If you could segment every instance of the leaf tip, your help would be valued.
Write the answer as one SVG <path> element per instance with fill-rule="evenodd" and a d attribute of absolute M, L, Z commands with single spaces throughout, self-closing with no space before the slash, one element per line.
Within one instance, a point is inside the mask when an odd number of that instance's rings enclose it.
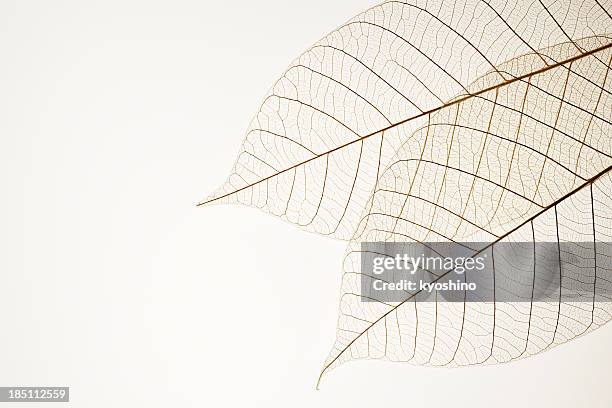
<path fill-rule="evenodd" d="M 321 373 L 319 374 L 315 388 L 316 391 L 319 391 L 320 389 L 320 385 L 324 372 L 325 371 L 321 371 Z"/>

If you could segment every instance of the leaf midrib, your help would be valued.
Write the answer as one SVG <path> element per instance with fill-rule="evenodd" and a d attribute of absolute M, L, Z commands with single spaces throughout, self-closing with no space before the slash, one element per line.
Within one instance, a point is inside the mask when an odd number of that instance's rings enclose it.
<path fill-rule="evenodd" d="M 605 50 L 612 47 L 612 42 L 605 45 L 556 63 L 549 65 L 528 73 L 505 81 L 453 100 L 437 107 L 423 112 L 400 121 L 356 139 L 319 154 L 268 176 L 257 181 L 217 197 L 202 201 L 196 205 L 200 206 L 214 202 L 259 184 L 286 172 L 301 166 L 358 142 L 360 142 L 371 137 L 417 119 L 431 114 L 441 110 L 461 103 L 465 101 L 496 89 L 502 88 L 515 82 L 523 80 L 532 76 L 538 75 L 563 65 L 568 64 L 581 59 Z"/>
<path fill-rule="evenodd" d="M 475 256 L 486 250 L 507 237 L 525 225 L 534 220 L 545 212 L 556 206 L 568 198 L 577 193 L 586 187 L 592 184 L 598 179 L 612 170 L 612 164 L 600 172 L 575 189 L 569 192 L 557 200 L 543 208 L 538 212 L 523 222 L 474 253 L 470 256 Z M 383 314 L 360 333 L 352 340 L 327 364 L 322 369 L 317 382 L 317 389 L 323 375 L 332 364 L 351 347 L 353 343 L 380 321 L 388 315 L 419 294 L 423 290 L 419 290 Z M 453 268 L 432 281 L 433 283 L 438 281 L 453 271 Z"/>

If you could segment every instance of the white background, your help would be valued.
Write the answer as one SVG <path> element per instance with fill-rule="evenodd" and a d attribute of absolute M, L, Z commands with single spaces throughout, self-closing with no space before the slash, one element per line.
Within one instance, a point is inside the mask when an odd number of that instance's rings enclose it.
<path fill-rule="evenodd" d="M 194 204 L 222 183 L 233 162 L 245 130 L 263 95 L 292 59 L 320 37 L 373 3 L 366 0 L 254 1 L 213 2 L 197 1 L 0 1 L 0 386 L 69 385 L 73 407 L 343 407 L 407 406 L 412 407 L 574 407 L 608 407 L 612 404 L 609 390 L 612 335 L 611 326 L 539 356 L 506 365 L 461 369 L 432 369 L 372 361 L 349 363 L 328 374 L 319 392 L 314 390 L 318 372 L 333 343 L 344 243 L 306 233 L 254 209 L 230 206 L 195 208 Z"/>

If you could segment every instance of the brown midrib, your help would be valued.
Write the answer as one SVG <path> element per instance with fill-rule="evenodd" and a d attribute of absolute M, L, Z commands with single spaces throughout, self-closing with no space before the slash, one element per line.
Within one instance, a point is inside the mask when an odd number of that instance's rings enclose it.
<path fill-rule="evenodd" d="M 511 79 L 495 85 L 456 99 L 438 107 L 423 112 L 383 128 L 312 157 L 262 179 L 220 196 L 198 203 L 197 206 L 204 205 L 224 198 L 254 186 L 263 182 L 300 166 L 353 144 L 364 140 L 380 133 L 396 127 L 413 120 L 429 115 L 445 108 L 459 104 L 469 99 L 525 79 L 545 72 L 558 67 L 589 56 L 612 47 L 612 43 L 599 47 L 585 53 L 580 54 L 568 59 L 543 67 L 540 69 Z"/>
<path fill-rule="evenodd" d="M 486 250 L 507 237 L 528 223 L 534 220 L 545 212 L 554 207 L 569 197 L 575 194 L 584 188 L 594 183 L 599 178 L 603 176 L 612 170 L 612 164 L 588 180 L 577 188 L 569 192 L 557 200 L 543 208 L 537 213 L 501 236 L 470 256 L 475 256 Z M 317 386 L 326 370 L 359 338 L 381 320 L 408 301 L 412 299 L 423 291 L 419 290 L 397 305 L 392 308 L 387 312 L 383 314 L 352 340 L 327 364 L 322 369 Z M 452 269 L 451 269 L 432 281 L 433 283 L 438 281 L 453 271 Z"/>

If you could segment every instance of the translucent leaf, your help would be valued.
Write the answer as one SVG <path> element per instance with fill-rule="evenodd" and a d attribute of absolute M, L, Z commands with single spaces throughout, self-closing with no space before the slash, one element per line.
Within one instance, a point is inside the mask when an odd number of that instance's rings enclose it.
<path fill-rule="evenodd" d="M 425 126 L 433 113 L 442 110 L 452 115 L 446 108 L 451 101 L 482 91 L 481 85 L 500 88 L 520 75 L 526 77 L 543 69 L 562 73 L 557 64 L 609 45 L 611 2 L 594 0 L 576 2 L 435 0 L 408 2 L 389 1 L 360 14 L 323 38 L 293 62 L 272 88 L 249 126 L 241 151 L 226 183 L 201 203 L 224 202 L 255 206 L 311 231 L 344 239 L 351 237 L 382 169 L 386 168 L 396 152 L 415 131 Z M 532 54 L 527 64 L 500 68 L 501 64 L 524 54 Z M 601 78 L 593 78 L 589 67 L 582 64 L 580 73 L 585 80 L 601 85 Z M 570 44 L 562 52 L 548 47 L 566 42 Z M 588 111 L 597 101 L 590 99 L 579 107 Z M 604 111 L 610 107 L 602 102 L 597 109 Z M 545 117 L 546 124 L 553 126 L 554 118 Z M 579 139 L 582 129 L 571 129 Z M 487 74 L 479 85 L 472 83 Z M 550 102 L 543 97 L 537 104 Z M 584 98 L 596 97 L 589 92 Z M 560 117 L 566 126 L 567 117 Z"/>
<path fill-rule="evenodd" d="M 565 62 L 555 67 L 532 74 L 532 66 L 540 58 L 536 53 L 519 57 L 499 66 L 499 70 L 523 79 L 501 86 L 493 86 L 495 74 L 484 75 L 470 87 L 473 97 L 462 99 L 428 116 L 427 124 L 407 138 L 386 170 L 382 173 L 345 258 L 337 339 L 321 375 L 349 359 L 376 358 L 426 365 L 449 366 L 506 362 L 538 353 L 596 329 L 610 320 L 612 309 L 612 221 L 610 217 L 612 206 L 612 75 L 610 71 L 612 48 L 605 47 L 587 56 L 577 50 L 600 40 L 590 38 L 552 47 L 545 52 Z M 487 249 L 505 242 L 588 242 L 593 250 L 580 254 L 578 263 L 567 263 L 559 271 L 563 285 L 578 281 L 587 286 L 586 295 L 573 301 L 543 302 L 532 298 L 524 302 L 415 302 L 417 291 L 406 293 L 405 300 L 399 303 L 361 301 L 361 242 L 483 242 Z"/>
<path fill-rule="evenodd" d="M 609 321 L 612 311 L 612 220 L 610 216 L 612 193 L 612 21 L 610 1 L 430 1 L 389 1 L 364 12 L 333 31 L 295 60 L 272 88 L 251 123 L 237 161 L 226 183 L 201 203 L 237 203 L 254 206 L 314 232 L 350 241 L 344 264 L 337 338 L 320 376 L 350 359 L 375 358 L 439 366 L 473 365 L 506 362 L 538 353 L 594 330 Z M 361 298 L 361 243 L 370 242 L 479 242 L 490 251 L 505 242 L 577 242 L 588 242 L 592 251 L 573 256 L 581 261 L 559 270 L 561 282 L 576 281 L 593 289 L 577 301 L 477 302 L 416 302 L 416 293 L 407 293 L 403 302 L 364 302 Z"/>

